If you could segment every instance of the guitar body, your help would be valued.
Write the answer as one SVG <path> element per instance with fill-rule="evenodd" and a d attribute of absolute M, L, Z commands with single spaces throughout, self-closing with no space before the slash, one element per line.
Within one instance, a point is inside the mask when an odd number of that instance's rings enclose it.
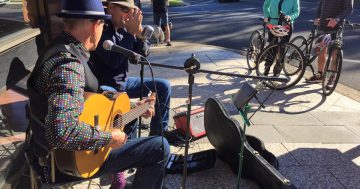
<path fill-rule="evenodd" d="M 129 98 L 126 93 L 121 93 L 116 97 L 115 101 L 110 100 L 103 95 L 94 93 L 90 93 L 85 95 L 84 109 L 82 113 L 79 117 L 79 121 L 84 122 L 93 126 L 94 128 L 95 122 L 95 116 L 98 116 L 98 126 L 99 130 L 104 131 L 110 131 L 113 127 L 113 123 L 116 122 L 118 117 L 130 111 L 130 102 Z M 96 150 L 75 151 L 71 151 L 63 150 L 59 149 L 55 150 L 55 157 L 57 168 L 62 172 L 69 175 L 85 178 L 91 177 L 97 173 L 102 164 L 106 159 L 110 152 L 111 148 L 107 147 L 103 147 Z M 121 123 L 119 128 L 123 129 Z"/>

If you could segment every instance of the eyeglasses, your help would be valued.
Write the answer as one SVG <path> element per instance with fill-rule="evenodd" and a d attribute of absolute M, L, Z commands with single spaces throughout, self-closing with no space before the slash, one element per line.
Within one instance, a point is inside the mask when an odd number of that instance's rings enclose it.
<path fill-rule="evenodd" d="M 105 21 L 105 20 L 100 19 L 98 20 L 91 20 L 91 22 L 95 22 L 99 21 L 100 24 L 104 24 L 104 28 L 108 27 L 108 25 Z"/>
<path fill-rule="evenodd" d="M 120 8 L 122 12 L 127 13 L 131 12 L 130 11 L 130 8 L 117 4 L 114 3 L 114 5 Z"/>

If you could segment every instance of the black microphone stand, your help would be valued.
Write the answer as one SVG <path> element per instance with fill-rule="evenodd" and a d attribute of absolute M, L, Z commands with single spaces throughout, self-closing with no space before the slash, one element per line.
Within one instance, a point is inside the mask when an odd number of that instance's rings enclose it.
<path fill-rule="evenodd" d="M 147 61 L 140 61 L 144 59 L 141 58 L 144 58 L 146 60 L 146 58 L 140 55 L 135 53 L 135 56 L 130 58 L 129 57 L 129 62 L 134 65 L 141 64 L 140 75 L 140 86 L 141 84 L 140 91 L 140 100 L 144 99 L 143 98 L 144 84 L 144 65 L 148 65 Z M 138 126 L 138 137 L 141 137 L 141 130 L 142 122 L 142 118 L 141 116 L 137 119 L 139 119 Z"/>
<path fill-rule="evenodd" d="M 143 98 L 144 84 L 144 64 L 141 64 L 140 75 L 141 86 L 140 91 L 140 100 L 144 99 Z M 140 115 L 139 119 L 138 130 L 138 137 L 141 137 L 141 132 L 142 122 L 142 118 Z"/>
<path fill-rule="evenodd" d="M 236 77 L 257 79 L 269 81 L 287 82 L 288 80 L 287 78 L 273 77 L 269 77 L 255 76 L 239 74 L 219 72 L 215 71 L 205 70 L 201 70 L 200 68 L 200 64 L 199 60 L 196 59 L 194 54 L 192 54 L 192 56 L 184 62 L 184 67 L 175 66 L 167 65 L 156 63 L 151 63 L 152 68 L 153 67 L 160 67 L 167 68 L 171 69 L 184 70 L 189 74 L 188 78 L 188 82 L 189 86 L 188 93 L 187 118 L 186 132 L 185 139 L 185 152 L 183 162 L 184 162 L 183 167 L 183 172 L 182 189 L 185 189 L 186 187 L 187 168 L 188 162 L 187 163 L 188 157 L 188 153 L 190 133 L 190 120 L 191 116 L 192 96 L 192 89 L 194 82 L 194 75 L 197 73 L 206 73 L 227 76 Z M 142 65 L 147 65 L 149 64 L 145 61 L 138 61 L 137 63 Z"/>

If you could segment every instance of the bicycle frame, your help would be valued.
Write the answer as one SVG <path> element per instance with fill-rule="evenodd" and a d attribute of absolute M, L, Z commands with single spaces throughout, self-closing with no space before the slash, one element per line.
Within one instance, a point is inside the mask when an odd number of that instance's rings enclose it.
<path fill-rule="evenodd" d="M 306 47 L 305 48 L 305 55 L 304 53 L 305 61 L 305 68 L 309 66 L 313 74 L 315 74 L 315 70 L 313 66 L 312 67 L 312 63 L 318 56 L 318 54 L 316 54 L 313 56 L 311 56 L 312 46 L 313 48 L 313 42 L 315 39 L 316 34 L 317 30 L 318 29 L 314 28 L 311 31 L 311 32 L 305 42 Z"/>
<path fill-rule="evenodd" d="M 337 47 L 341 49 L 342 49 L 342 38 L 343 30 L 345 26 L 343 23 L 341 26 L 340 24 L 339 30 L 337 30 L 335 39 L 332 42 L 330 46 L 330 48 Z"/>

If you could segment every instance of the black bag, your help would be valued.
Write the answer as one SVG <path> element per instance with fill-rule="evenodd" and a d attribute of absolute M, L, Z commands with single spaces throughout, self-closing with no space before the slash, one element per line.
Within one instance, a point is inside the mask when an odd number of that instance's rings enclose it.
<path fill-rule="evenodd" d="M 213 148 L 209 150 L 201 151 L 196 153 L 188 154 L 187 168 L 187 172 L 190 173 L 196 172 L 212 168 L 214 167 L 216 160 L 216 152 Z M 166 164 L 166 173 L 170 174 L 183 173 L 184 156 L 183 155 L 171 154 Z"/>

